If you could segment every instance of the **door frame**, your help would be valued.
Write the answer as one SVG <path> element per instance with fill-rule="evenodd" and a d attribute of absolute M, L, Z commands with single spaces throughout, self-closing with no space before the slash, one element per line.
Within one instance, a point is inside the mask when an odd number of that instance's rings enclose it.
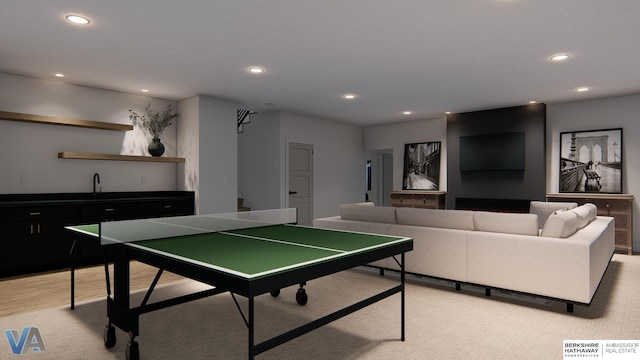
<path fill-rule="evenodd" d="M 286 140 L 285 145 L 284 178 L 284 188 L 282 189 L 283 203 L 283 207 L 287 208 L 291 207 L 290 200 L 289 192 L 290 188 L 290 150 L 292 144 L 297 144 L 311 147 L 312 156 L 311 159 L 311 178 L 310 201 L 311 205 L 309 211 L 309 215 L 310 221 L 312 221 L 314 212 L 315 203 L 314 188 L 315 188 L 314 181 L 315 174 L 314 173 L 314 167 L 315 167 L 313 159 L 314 155 L 314 144 L 298 141 Z"/>

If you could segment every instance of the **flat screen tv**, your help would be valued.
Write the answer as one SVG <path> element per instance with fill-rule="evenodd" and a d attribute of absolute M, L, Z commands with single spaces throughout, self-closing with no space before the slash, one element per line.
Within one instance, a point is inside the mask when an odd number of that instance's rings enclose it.
<path fill-rule="evenodd" d="M 460 167 L 460 171 L 482 171 L 525 170 L 525 136 L 524 132 L 514 132 L 512 133 L 502 133 L 460 137 L 459 161 Z"/>

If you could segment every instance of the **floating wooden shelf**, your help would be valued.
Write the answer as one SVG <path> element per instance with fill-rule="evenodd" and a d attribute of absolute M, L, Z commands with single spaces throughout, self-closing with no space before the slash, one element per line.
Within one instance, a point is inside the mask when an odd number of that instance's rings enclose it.
<path fill-rule="evenodd" d="M 70 152 L 58 152 L 58 158 L 65 159 L 73 159 L 96 160 L 130 161 L 154 162 L 177 163 L 185 163 L 185 158 L 165 157 L 139 156 L 129 155 L 100 154 L 91 153 Z"/>
<path fill-rule="evenodd" d="M 0 112 L 0 119 L 13 121 L 37 123 L 47 124 L 68 126 L 89 128 L 105 130 L 122 131 L 129 131 L 134 129 L 132 125 L 119 124 L 77 119 L 39 115 L 29 114 L 1 111 Z"/>

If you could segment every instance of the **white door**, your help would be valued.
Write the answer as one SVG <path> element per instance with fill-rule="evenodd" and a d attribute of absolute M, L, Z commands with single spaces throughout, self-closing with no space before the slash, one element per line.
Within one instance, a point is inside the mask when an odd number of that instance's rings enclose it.
<path fill-rule="evenodd" d="M 294 143 L 289 143 L 289 187 L 288 191 L 289 197 L 289 207 L 295 207 L 297 210 L 298 224 L 303 225 L 312 225 L 313 213 L 313 145 Z"/>

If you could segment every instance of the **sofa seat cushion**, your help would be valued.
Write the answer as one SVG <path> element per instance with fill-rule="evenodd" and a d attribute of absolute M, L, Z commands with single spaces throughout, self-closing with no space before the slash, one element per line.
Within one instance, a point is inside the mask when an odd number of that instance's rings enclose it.
<path fill-rule="evenodd" d="M 540 235 L 544 237 L 566 238 L 574 234 L 578 229 L 578 217 L 575 212 L 568 210 L 570 211 L 558 211 L 550 216 L 547 220 Z"/>
<path fill-rule="evenodd" d="M 400 207 L 396 209 L 397 224 L 429 227 L 467 230 L 474 230 L 473 215 L 473 211 L 459 210 L 450 210 L 432 209 L 416 208 Z"/>
<path fill-rule="evenodd" d="M 348 220 L 381 223 L 389 223 L 396 224 L 396 208 L 392 207 L 376 206 L 370 206 L 359 204 L 345 204 L 340 206 L 340 215 L 343 220 Z"/>
<path fill-rule="evenodd" d="M 538 218 L 536 214 L 516 213 L 502 213 L 482 211 L 475 211 L 473 214 L 475 231 L 480 231 L 502 233 L 524 235 L 532 235 L 537 236 L 539 232 L 538 225 Z"/>
<path fill-rule="evenodd" d="M 529 213 L 534 214 L 538 216 L 539 229 L 542 229 L 549 216 L 553 214 L 555 211 L 563 209 L 566 210 L 575 208 L 579 205 L 575 202 L 551 202 L 535 201 L 531 201 Z"/>

